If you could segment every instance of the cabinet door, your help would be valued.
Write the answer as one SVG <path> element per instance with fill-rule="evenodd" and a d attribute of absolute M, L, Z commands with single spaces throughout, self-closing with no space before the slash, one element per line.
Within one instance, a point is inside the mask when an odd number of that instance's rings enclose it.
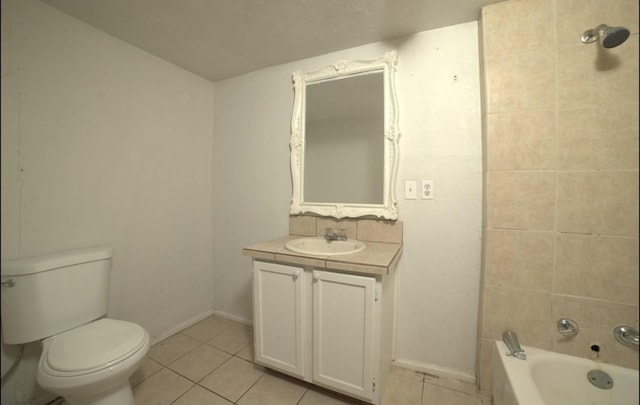
<path fill-rule="evenodd" d="M 313 271 L 313 381 L 322 385 L 369 400 L 373 398 L 374 380 L 374 347 L 373 343 L 375 314 L 375 293 L 376 283 L 374 278 L 321 271 Z"/>
<path fill-rule="evenodd" d="M 304 377 L 304 354 L 303 343 L 304 339 L 303 318 L 303 269 L 298 267 L 254 261 L 253 277 L 254 301 L 254 334 L 255 356 L 256 361 L 266 366 L 295 376 Z"/>

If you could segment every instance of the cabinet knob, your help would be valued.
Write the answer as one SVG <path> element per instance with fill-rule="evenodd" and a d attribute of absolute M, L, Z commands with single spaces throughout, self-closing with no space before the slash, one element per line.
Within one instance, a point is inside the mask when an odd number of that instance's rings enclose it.
<path fill-rule="evenodd" d="M 293 278 L 294 280 L 298 279 L 299 275 L 300 277 L 301 271 L 299 270 L 295 270 L 293 274 Z"/>
<path fill-rule="evenodd" d="M 313 281 L 317 281 L 319 280 L 319 276 L 318 272 L 314 271 L 313 274 Z"/>

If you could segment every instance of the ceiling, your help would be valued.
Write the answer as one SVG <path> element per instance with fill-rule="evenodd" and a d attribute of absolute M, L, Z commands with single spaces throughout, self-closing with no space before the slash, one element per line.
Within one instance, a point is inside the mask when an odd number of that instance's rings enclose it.
<path fill-rule="evenodd" d="M 105 32 L 213 82 L 263 68 L 422 31 L 478 20 L 482 6 L 503 0 L 41 0 Z"/>

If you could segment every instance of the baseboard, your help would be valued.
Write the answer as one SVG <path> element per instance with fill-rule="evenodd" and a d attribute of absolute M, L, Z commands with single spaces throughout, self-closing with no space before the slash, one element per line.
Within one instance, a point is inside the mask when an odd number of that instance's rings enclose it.
<path fill-rule="evenodd" d="M 153 345 L 166 339 L 193 325 L 210 316 L 214 314 L 214 310 L 208 310 L 176 326 L 169 330 L 164 332 L 160 335 L 151 339 L 150 343 Z"/>
<path fill-rule="evenodd" d="M 456 370 L 424 363 L 419 363 L 414 361 L 403 359 L 395 359 L 393 363 L 396 366 L 443 378 L 455 379 L 464 382 L 474 384 L 476 383 L 475 375 Z"/>
<path fill-rule="evenodd" d="M 216 310 L 214 309 L 212 312 L 213 315 L 226 319 L 239 323 L 249 326 L 253 326 L 253 322 L 249 320 L 233 315 L 227 313 L 222 311 Z"/>

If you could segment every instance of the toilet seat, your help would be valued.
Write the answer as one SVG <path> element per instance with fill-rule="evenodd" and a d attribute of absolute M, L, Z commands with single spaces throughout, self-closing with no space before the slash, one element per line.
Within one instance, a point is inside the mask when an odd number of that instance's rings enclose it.
<path fill-rule="evenodd" d="M 70 377 L 92 373 L 112 366 L 126 359 L 148 344 L 148 333 L 140 326 L 130 322 L 104 318 L 59 334 L 51 338 L 44 346 L 42 356 L 42 371 L 51 376 Z"/>

